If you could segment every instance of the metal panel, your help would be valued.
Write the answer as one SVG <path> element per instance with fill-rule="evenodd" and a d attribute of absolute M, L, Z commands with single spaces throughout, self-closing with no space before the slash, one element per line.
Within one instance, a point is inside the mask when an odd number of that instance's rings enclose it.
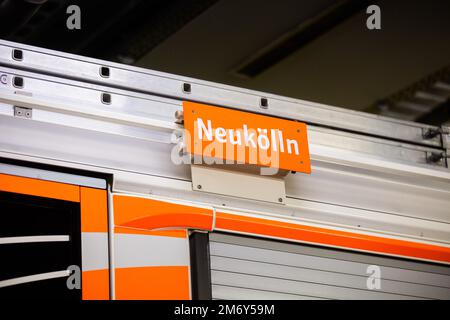
<path fill-rule="evenodd" d="M 43 153 L 34 155 L 36 143 L 40 141 L 46 149 L 51 150 L 54 146 L 47 137 L 46 129 L 39 127 L 29 132 L 27 127 L 20 130 L 12 136 L 19 138 L 20 144 L 10 152 L 0 152 L 0 156 L 5 157 L 78 169 L 103 172 L 114 175 L 114 191 L 129 192 L 144 194 L 152 194 L 159 197 L 175 199 L 211 205 L 221 210 L 239 208 L 238 212 L 249 212 L 261 217 L 275 216 L 314 225 L 320 227 L 339 226 L 349 231 L 358 232 L 368 232 L 394 235 L 414 241 L 427 241 L 442 244 L 449 244 L 450 232 L 448 223 L 434 221 L 428 219 L 438 212 L 446 213 L 446 206 L 433 206 L 421 213 L 418 210 L 416 216 L 409 216 L 409 211 L 400 214 L 363 209 L 357 209 L 365 206 L 364 197 L 352 197 L 356 207 L 341 206 L 337 204 L 327 204 L 328 198 L 331 193 L 324 193 L 323 201 L 316 201 L 293 199 L 288 196 L 286 206 L 212 194 L 193 192 L 191 186 L 188 175 L 181 175 L 182 179 L 175 179 L 165 174 L 177 172 L 167 167 L 172 164 L 166 161 L 154 163 L 155 167 L 154 171 L 143 171 L 144 165 L 148 165 L 148 159 L 154 159 L 155 155 L 131 157 L 136 171 L 120 163 L 123 153 L 119 152 L 115 162 L 110 159 L 103 160 L 102 156 L 109 157 L 109 153 L 102 152 L 101 145 L 94 149 L 97 163 L 92 164 L 75 161 L 79 156 L 57 157 Z M 347 179 L 343 170 L 340 184 L 337 188 L 339 192 L 354 186 L 353 182 Z M 425 183 L 424 190 L 436 187 L 444 188 L 446 184 L 441 185 L 428 179 L 415 179 L 416 183 Z M 398 204 L 397 210 L 401 210 L 403 205 L 407 205 L 414 201 L 414 194 L 408 190 L 401 196 L 408 200 Z M 374 175 L 366 173 L 368 193 L 374 192 L 370 189 L 372 177 L 381 174 L 374 171 Z M 3 146 L 7 146 L 12 138 L 0 134 L 0 141 Z M 390 198 L 388 190 L 379 197 L 385 200 L 380 202 L 380 206 Z M 304 179 L 305 175 L 296 174 L 291 179 Z M 11 132 L 10 127 L 1 125 L 7 132 Z M 390 177 L 401 184 L 400 177 Z M 326 179 L 322 182 L 324 187 L 331 181 Z M 61 135 L 57 135 L 53 138 L 62 141 L 66 139 L 60 139 Z M 300 192 L 303 186 L 299 185 L 295 192 Z M 320 167 L 313 167 L 314 172 L 322 169 Z M 149 151 L 156 152 L 155 148 L 148 147 Z M 34 139 L 24 139 L 23 136 L 29 136 Z M 70 147 L 66 142 L 60 145 Z M 16 121 L 27 121 L 19 119 L 12 119 Z M 95 141 L 94 137 L 86 141 Z M 351 177 L 353 173 L 346 172 Z"/>
<path fill-rule="evenodd" d="M 1 68 L 0 73 L 5 77 L 6 82 L 0 86 L 2 100 L 12 105 L 18 105 L 33 108 L 33 120 L 79 127 L 97 131 L 112 132 L 141 139 L 160 140 L 164 142 L 170 142 L 170 133 L 178 127 L 174 122 L 174 112 L 181 109 L 181 102 L 173 100 L 135 93 L 131 93 L 126 91 L 63 79 L 16 70 Z M 24 86 L 19 90 L 13 84 L 13 80 L 16 76 L 23 78 Z M 3 114 L 13 115 L 11 110 L 7 111 L 7 105 L 2 105 Z M 110 96 L 110 102 L 106 105 L 102 99 L 105 93 Z M 149 134 L 149 128 L 156 132 Z"/>
<path fill-rule="evenodd" d="M 435 127 L 356 112 L 305 101 L 288 98 L 194 79 L 103 61 L 5 41 L 0 41 L 0 65 L 3 65 L 71 78 L 122 88 L 185 100 L 189 100 L 229 107 L 322 125 L 368 134 L 426 145 L 435 146 L 441 146 L 440 136 L 430 139 L 423 139 L 423 129 Z M 12 52 L 14 48 L 23 49 L 23 61 L 17 61 L 12 58 Z M 110 70 L 110 77 L 104 79 L 99 72 L 101 66 L 107 66 Z M 267 98 L 269 108 L 265 109 L 260 107 L 261 98 Z M 192 86 L 189 92 L 183 91 L 183 83 L 188 83 Z"/>
<path fill-rule="evenodd" d="M 181 101 L 170 99 L 76 81 L 5 68 L 1 68 L 0 73 L 6 76 L 6 83 L 0 86 L 0 101 L 9 103 L 0 105 L 1 114 L 13 116 L 13 105 L 17 105 L 32 108 L 32 120 L 41 122 L 57 124 L 126 136 L 133 138 L 166 143 L 172 143 L 171 135 L 173 131 L 182 129 L 175 121 L 174 115 L 176 111 L 181 111 Z M 309 125 L 308 130 L 309 142 L 312 146 L 311 155 L 314 160 L 322 151 L 314 146 L 321 146 L 339 150 L 343 150 L 376 159 L 388 159 L 392 161 L 422 165 L 432 168 L 445 167 L 445 161 L 434 164 L 427 163 L 427 154 L 442 152 L 436 148 L 424 147 L 356 134 Z M 14 77 L 23 77 L 25 86 L 19 91 L 12 84 Z M 105 91 L 111 96 L 111 102 L 107 105 L 100 100 Z M 348 153 L 342 155 L 345 159 L 352 156 Z"/>
<path fill-rule="evenodd" d="M 71 174 L 39 169 L 27 167 L 8 164 L 0 163 L 0 173 L 32 178 L 38 179 L 42 180 L 53 181 L 64 183 L 95 188 L 106 189 L 106 182 L 104 179 L 82 176 Z"/>
<path fill-rule="evenodd" d="M 295 175 L 291 175 L 286 178 L 286 192 L 288 197 L 337 204 L 353 208 L 362 208 L 370 210 L 392 213 L 405 216 L 420 217 L 428 220 L 450 222 L 450 185 L 426 185 L 428 179 L 420 179 L 421 181 L 413 183 L 409 177 L 402 179 L 382 172 L 373 174 L 352 169 L 352 173 L 343 168 L 339 169 L 335 166 L 320 165 L 314 166 L 311 176 L 303 175 L 299 178 Z"/>
<path fill-rule="evenodd" d="M 98 167 L 119 169 L 134 172 L 185 179 L 189 174 L 189 168 L 185 166 L 177 166 L 170 161 L 172 145 L 135 139 L 129 137 L 53 124 L 49 124 L 0 115 L 0 133 L 3 138 L 0 143 L 2 151 L 7 151 L 43 157 L 44 158 L 89 165 L 92 171 L 98 171 Z"/>
<path fill-rule="evenodd" d="M 328 300 L 328 299 L 309 296 L 305 296 L 299 295 L 282 293 L 278 292 L 261 290 L 256 290 L 244 288 L 226 286 L 222 285 L 212 285 L 212 289 L 214 292 L 214 300 Z"/>
<path fill-rule="evenodd" d="M 255 290 L 272 291 L 298 295 L 304 296 L 323 297 L 329 299 L 359 299 L 370 300 L 381 299 L 385 300 L 412 299 L 420 299 L 420 297 L 412 297 L 404 295 L 399 295 L 355 289 L 351 289 L 344 287 L 340 287 L 329 285 L 325 285 L 308 282 L 301 282 L 269 277 L 257 276 L 250 274 L 230 273 L 212 270 L 212 278 L 213 284 L 224 284 L 237 287 L 244 286 Z M 215 297 L 213 291 L 213 299 Z"/>
<path fill-rule="evenodd" d="M 149 71 L 114 65 L 130 78 L 120 80 L 134 90 L 124 90 L 113 84 L 117 73 L 111 72 L 111 78 L 90 82 L 67 79 L 72 71 L 65 65 L 57 65 L 58 57 L 51 55 L 47 59 L 48 70 L 59 69 L 57 73 L 65 78 L 41 74 L 49 73 L 40 66 L 30 67 L 34 53 L 25 52 L 24 61 L 8 66 L 37 70 L 40 74 L 16 69 L 0 68 L 7 75 L 6 84 L 0 84 L 0 100 L 6 97 L 10 104 L 0 104 L 0 156 L 86 170 L 114 175 L 114 191 L 135 192 L 191 201 L 210 205 L 216 208 L 250 212 L 260 216 L 274 216 L 310 223 L 316 226 L 337 226 L 350 231 L 367 232 L 397 236 L 405 239 L 444 244 L 450 243 L 450 173 L 446 168 L 426 163 L 426 153 L 443 151 L 439 145 L 421 146 L 368 136 L 362 131 L 358 134 L 312 125 L 308 125 L 313 171 L 311 176 L 289 174 L 286 179 L 286 202 L 284 206 L 231 196 L 193 192 L 189 165 L 175 165 L 170 158 L 173 147 L 171 133 L 175 127 L 173 113 L 181 109 L 181 100 L 195 96 L 198 82 L 192 82 L 193 93 L 172 95 L 175 99 L 163 97 L 165 90 L 181 90 L 182 78 L 154 72 L 154 82 L 149 84 L 158 96 L 147 94 L 134 88 L 136 72 L 148 80 Z M 235 99 L 259 98 L 244 90 L 207 83 L 197 88 L 212 86 L 221 90 L 221 98 L 229 102 Z M 99 66 L 88 59 L 82 60 L 90 67 L 77 69 L 79 57 L 61 54 L 83 78 L 88 74 L 97 79 Z M 22 103 L 33 108 L 32 119 L 14 117 L 13 105 Z M 14 75 L 24 76 L 24 87 L 20 90 L 12 86 L 12 79 Z M 330 115 L 338 117 L 333 108 L 318 106 L 325 120 Z M 402 132 L 402 124 L 423 130 L 421 125 L 394 121 L 395 127 Z M 274 109 L 269 98 L 269 112 L 282 117 L 285 111 Z M 100 100 L 103 92 L 111 94 L 111 104 L 105 104 Z M 336 120 L 340 128 L 347 129 L 345 121 Z M 393 133 L 386 129 L 386 136 L 392 135 L 398 141 L 395 128 Z M 317 116 L 315 107 L 306 112 L 313 117 Z M 364 125 L 377 126 L 379 122 L 369 122 Z M 364 114 L 352 120 L 364 119 Z M 254 110 L 253 101 L 248 110 Z M 376 118 L 384 123 L 389 120 Z M 293 111 L 299 102 L 294 102 Z M 348 112 L 339 110 L 344 116 Z"/>
<path fill-rule="evenodd" d="M 302 299 L 306 297 L 332 299 L 450 299 L 450 268 L 441 266 L 372 255 L 334 250 L 275 241 L 213 233 L 210 237 L 210 250 L 212 289 L 213 298 L 222 299 L 231 298 L 248 299 L 260 297 L 271 298 L 272 293 L 275 299 L 279 294 L 288 294 L 289 297 Z M 381 285 L 380 289 L 369 289 L 367 285 L 368 276 L 366 268 L 371 265 L 380 267 Z"/>

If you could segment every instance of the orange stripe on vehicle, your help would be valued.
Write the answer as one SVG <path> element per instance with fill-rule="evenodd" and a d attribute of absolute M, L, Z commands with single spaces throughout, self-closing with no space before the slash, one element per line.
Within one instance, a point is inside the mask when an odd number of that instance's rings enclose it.
<path fill-rule="evenodd" d="M 117 226 L 148 230 L 171 228 L 187 228 L 208 230 L 212 230 L 213 210 L 176 204 L 150 199 L 118 195 L 114 195 L 114 219 Z"/>
<path fill-rule="evenodd" d="M 115 269 L 115 291 L 116 299 L 121 300 L 186 300 L 190 299 L 189 280 L 189 268 L 186 266 L 159 266 L 157 267 L 118 268 Z"/>
<path fill-rule="evenodd" d="M 82 271 L 82 300 L 109 300 L 109 273 L 108 269 L 101 269 L 103 270 Z"/>
<path fill-rule="evenodd" d="M 107 234 L 108 230 L 108 219 L 107 196 L 106 190 L 84 187 L 80 187 L 81 232 L 101 232 Z M 82 296 L 83 300 L 105 300 L 109 299 L 109 269 L 102 269 L 100 270 L 91 270 L 82 272 Z M 81 257 L 84 262 L 89 262 L 85 259 L 91 259 L 90 255 Z M 102 250 L 108 251 L 108 247 L 106 245 Z M 103 262 L 107 265 L 108 261 L 107 260 Z M 83 246 L 87 244 L 82 243 Z"/>
<path fill-rule="evenodd" d="M 74 202 L 80 202 L 79 188 L 78 186 L 56 182 L 42 180 L 15 176 L 3 174 L 0 174 L 0 190 L 3 191 L 24 194 L 41 197 L 51 198 L 56 199 Z"/>
<path fill-rule="evenodd" d="M 186 238 L 187 236 L 187 230 L 160 230 L 154 231 L 135 229 L 124 227 L 115 227 L 114 229 L 115 233 L 128 234 L 138 234 L 142 235 L 159 236 L 163 236 L 181 238 Z"/>
<path fill-rule="evenodd" d="M 450 248 L 439 246 L 407 241 L 380 237 L 348 232 L 296 224 L 224 213 L 218 212 L 216 215 L 216 229 L 241 232 L 258 235 L 262 235 L 311 243 L 367 251 L 384 254 L 389 254 L 413 258 L 416 258 L 441 262 L 450 262 Z"/>
<path fill-rule="evenodd" d="M 107 194 L 106 190 L 89 188 L 85 187 L 80 187 L 81 205 L 81 232 L 108 232 L 108 223 L 107 198 Z"/>

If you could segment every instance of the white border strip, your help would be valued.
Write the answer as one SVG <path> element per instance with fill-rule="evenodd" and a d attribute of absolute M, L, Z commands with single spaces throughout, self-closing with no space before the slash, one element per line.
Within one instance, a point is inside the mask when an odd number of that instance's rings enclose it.
<path fill-rule="evenodd" d="M 212 233 L 215 229 L 216 225 L 216 208 L 214 207 L 212 208 L 213 212 L 213 218 L 211 231 Z"/>
<path fill-rule="evenodd" d="M 63 271 L 58 271 L 38 274 L 27 276 L 0 281 L 0 288 L 26 283 L 38 281 L 51 279 L 70 276 L 71 272 L 72 271 L 66 270 L 61 270 Z"/>
<path fill-rule="evenodd" d="M 107 193 L 108 209 L 108 238 L 109 260 L 109 296 L 110 300 L 115 300 L 115 244 L 114 237 L 115 239 L 114 228 L 114 214 L 113 199 L 112 186 L 108 185 Z"/>

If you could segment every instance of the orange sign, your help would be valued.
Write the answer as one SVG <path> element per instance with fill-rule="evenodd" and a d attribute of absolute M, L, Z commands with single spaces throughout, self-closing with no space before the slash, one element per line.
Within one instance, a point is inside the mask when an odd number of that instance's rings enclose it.
<path fill-rule="evenodd" d="M 276 118 L 224 108 L 183 101 L 185 134 L 185 141 L 188 153 L 193 154 L 195 159 L 201 158 L 202 163 L 211 164 L 215 163 L 224 164 L 248 164 L 307 173 L 311 173 L 307 134 L 307 126 L 303 123 Z"/>

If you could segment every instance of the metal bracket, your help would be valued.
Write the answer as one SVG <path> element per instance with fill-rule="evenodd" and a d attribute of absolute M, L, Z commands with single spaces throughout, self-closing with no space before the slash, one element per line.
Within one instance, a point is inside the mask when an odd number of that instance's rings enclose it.
<path fill-rule="evenodd" d="M 442 133 L 442 140 L 443 148 L 449 150 L 450 150 L 450 127 L 448 126 L 443 126 L 441 127 Z M 448 151 L 447 153 L 449 153 Z"/>
<path fill-rule="evenodd" d="M 14 116 L 24 118 L 31 119 L 32 117 L 32 108 L 28 108 L 19 106 L 14 106 Z"/>
<path fill-rule="evenodd" d="M 442 152 L 426 152 L 426 159 L 427 163 L 432 164 L 438 164 L 444 166 L 448 168 L 449 167 L 450 149 L 450 127 L 444 126 L 434 129 L 423 129 L 422 137 L 427 140 L 435 138 L 439 135 L 441 136 L 442 145 L 445 150 Z"/>
<path fill-rule="evenodd" d="M 182 110 L 177 110 L 175 113 L 175 123 L 180 124 L 180 125 L 184 124 L 184 115 Z"/>
<path fill-rule="evenodd" d="M 191 165 L 192 188 L 194 191 L 218 194 L 228 196 L 237 197 L 262 201 L 285 205 L 286 201 L 286 192 L 284 179 L 280 177 L 264 176 L 236 171 L 217 168 L 212 168 L 205 165 Z"/>
<path fill-rule="evenodd" d="M 422 132 L 422 136 L 425 140 L 429 140 L 434 138 L 438 136 L 439 135 L 445 135 L 450 133 L 449 128 L 445 127 L 440 127 L 442 128 L 437 128 L 423 129 Z"/>
<path fill-rule="evenodd" d="M 433 164 L 437 164 L 445 166 L 445 160 L 449 158 L 450 158 L 450 155 L 447 154 L 447 152 L 442 152 L 438 153 L 432 152 L 427 152 L 426 157 L 427 164 L 428 163 Z"/>
<path fill-rule="evenodd" d="M 448 126 L 442 126 L 442 143 L 443 147 L 445 150 L 446 165 L 449 170 L 450 168 L 450 127 Z"/>

